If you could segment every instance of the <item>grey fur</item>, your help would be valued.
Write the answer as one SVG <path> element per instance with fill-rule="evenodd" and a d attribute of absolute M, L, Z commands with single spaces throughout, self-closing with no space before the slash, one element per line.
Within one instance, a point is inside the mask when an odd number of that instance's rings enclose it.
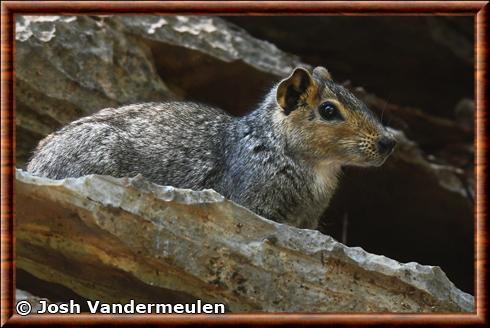
<path fill-rule="evenodd" d="M 257 110 L 242 118 L 235 118 L 221 110 L 200 104 L 181 102 L 149 103 L 105 109 L 91 116 L 79 119 L 42 140 L 26 169 L 34 174 L 55 179 L 93 174 L 101 174 L 119 177 L 141 174 L 155 183 L 197 190 L 211 188 L 238 203 L 267 218 L 304 228 L 316 228 L 321 215 L 327 206 L 336 186 L 340 166 L 332 163 L 325 184 L 319 182 L 316 171 L 289 147 L 288 137 L 272 118 L 278 107 L 275 97 L 276 85 Z M 342 97 L 354 97 L 349 93 L 342 89 Z"/>

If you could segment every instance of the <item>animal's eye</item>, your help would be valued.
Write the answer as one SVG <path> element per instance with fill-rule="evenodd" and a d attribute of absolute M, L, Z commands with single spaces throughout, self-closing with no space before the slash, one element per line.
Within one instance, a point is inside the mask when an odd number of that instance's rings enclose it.
<path fill-rule="evenodd" d="M 331 121 L 334 120 L 343 120 L 343 119 L 337 106 L 337 105 L 331 102 L 324 102 L 326 103 L 322 103 L 319 107 L 319 112 L 321 117 L 325 120 Z"/>

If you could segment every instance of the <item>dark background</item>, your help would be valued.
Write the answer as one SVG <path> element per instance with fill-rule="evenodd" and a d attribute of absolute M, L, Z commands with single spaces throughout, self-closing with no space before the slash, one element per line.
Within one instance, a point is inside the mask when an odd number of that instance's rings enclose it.
<path fill-rule="evenodd" d="M 455 104 L 464 97 L 473 98 L 473 17 L 327 17 L 243 17 L 227 17 L 227 19 L 243 27 L 251 34 L 261 39 L 269 40 L 281 49 L 300 56 L 303 61 L 314 66 L 322 65 L 328 68 L 335 79 L 341 81 L 350 80 L 388 101 L 400 105 L 418 107 L 429 113 L 445 117 L 452 118 Z"/>

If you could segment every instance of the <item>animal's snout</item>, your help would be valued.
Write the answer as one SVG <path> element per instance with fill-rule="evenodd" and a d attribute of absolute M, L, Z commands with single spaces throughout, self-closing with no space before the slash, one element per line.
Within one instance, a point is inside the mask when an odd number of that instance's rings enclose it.
<path fill-rule="evenodd" d="M 378 151 L 382 154 L 388 154 L 392 151 L 396 144 L 396 139 L 384 136 L 380 138 L 377 144 Z"/>

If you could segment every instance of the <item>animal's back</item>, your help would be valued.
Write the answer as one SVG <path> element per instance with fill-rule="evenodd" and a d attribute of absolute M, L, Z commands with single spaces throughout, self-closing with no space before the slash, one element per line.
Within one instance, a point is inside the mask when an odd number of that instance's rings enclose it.
<path fill-rule="evenodd" d="M 322 213 L 328 205 L 337 186 L 341 165 L 380 166 L 392 152 L 396 142 L 365 104 L 344 88 L 334 82 L 325 67 L 316 67 L 312 75 L 304 68 L 297 68 L 286 78 L 274 86 L 255 110 L 242 118 L 233 118 L 220 110 L 203 105 L 176 102 L 133 105 L 115 109 L 106 109 L 94 115 L 76 121 L 42 141 L 28 167 L 32 173 L 57 179 L 92 174 L 102 174 L 120 177 L 141 174 L 154 183 L 197 190 L 212 188 L 226 197 L 270 219 L 291 224 L 301 228 L 316 228 Z"/>
<path fill-rule="evenodd" d="M 80 119 L 47 137 L 40 143 L 26 169 L 37 175 L 58 179 L 68 177 L 77 177 L 89 174 L 104 174 L 118 177 L 142 174 L 156 183 L 178 186 L 184 188 L 211 188 L 219 178 L 219 173 L 222 166 L 220 143 L 226 126 L 233 118 L 219 109 L 193 103 L 174 102 L 148 103 L 105 109 L 91 116 Z"/>

